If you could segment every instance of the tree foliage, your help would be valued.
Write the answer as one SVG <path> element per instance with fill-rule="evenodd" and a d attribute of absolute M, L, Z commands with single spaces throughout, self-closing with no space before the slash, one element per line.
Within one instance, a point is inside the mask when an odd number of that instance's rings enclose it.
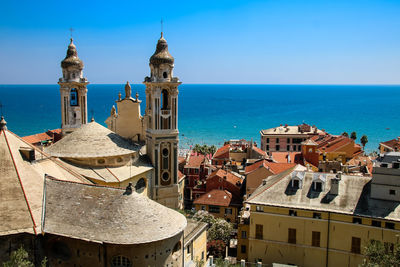
<path fill-rule="evenodd" d="M 363 135 L 360 140 L 360 141 L 363 146 L 364 149 L 365 146 L 368 142 L 368 137 L 365 135 Z"/>
<path fill-rule="evenodd" d="M 193 148 L 192 150 L 195 152 L 205 155 L 209 154 L 213 155 L 216 151 L 217 149 L 215 145 L 210 145 L 212 146 L 205 145 L 205 144 L 201 146 L 202 145 L 196 144 Z"/>
<path fill-rule="evenodd" d="M 389 243 L 383 243 L 379 241 L 375 240 L 370 240 L 364 250 L 366 258 L 364 260 L 362 266 L 364 267 L 391 266 L 400 266 L 400 243 L 393 244 Z"/>
<path fill-rule="evenodd" d="M 228 246 L 229 242 L 233 228 L 232 224 L 228 222 L 223 219 L 217 218 L 219 219 L 216 219 L 215 223 L 210 226 L 208 233 L 208 239 L 209 241 L 214 240 L 221 240 Z"/>
<path fill-rule="evenodd" d="M 346 132 L 344 132 L 340 135 L 347 137 L 349 137 L 348 133 Z"/>
<path fill-rule="evenodd" d="M 209 253 L 215 257 L 220 258 L 225 256 L 225 247 L 226 247 L 225 243 L 221 240 L 212 240 L 208 242 L 207 243 L 207 250 Z"/>
<path fill-rule="evenodd" d="M 192 218 L 197 221 L 203 222 L 207 223 L 210 228 L 216 221 L 216 218 L 212 215 L 208 213 L 209 212 L 202 210 L 200 210 L 196 212 Z"/>
<path fill-rule="evenodd" d="M 3 263 L 3 267 L 34 267 L 33 263 L 29 261 L 29 255 L 27 251 L 21 246 L 18 250 L 12 252 L 10 256 L 10 260 L 8 261 Z M 44 258 L 41 263 L 41 267 L 45 267 L 47 263 L 47 259 L 45 258 Z"/>
<path fill-rule="evenodd" d="M 350 136 L 350 137 L 352 140 L 356 140 L 357 139 L 357 135 L 356 132 L 353 131 Z"/>

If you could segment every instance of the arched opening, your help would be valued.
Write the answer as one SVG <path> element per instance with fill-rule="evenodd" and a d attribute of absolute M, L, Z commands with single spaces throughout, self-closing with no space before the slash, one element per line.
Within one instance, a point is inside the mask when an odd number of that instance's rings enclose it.
<path fill-rule="evenodd" d="M 142 193 L 146 187 L 146 182 L 144 178 L 140 178 L 136 184 L 135 187 L 136 192 L 138 193 Z"/>
<path fill-rule="evenodd" d="M 168 75 L 166 71 L 163 72 L 163 77 L 164 79 L 168 78 Z"/>
<path fill-rule="evenodd" d="M 78 93 L 76 88 L 72 88 L 74 89 L 71 89 L 70 96 L 70 105 L 73 106 L 78 106 Z"/>
<path fill-rule="evenodd" d="M 168 108 L 168 91 L 164 89 L 162 92 L 162 110 L 167 110 Z"/>

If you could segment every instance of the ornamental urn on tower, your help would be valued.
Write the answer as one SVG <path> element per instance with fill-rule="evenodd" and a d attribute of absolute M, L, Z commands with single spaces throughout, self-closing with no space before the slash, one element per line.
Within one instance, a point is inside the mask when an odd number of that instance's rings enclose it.
<path fill-rule="evenodd" d="M 61 122 L 62 134 L 65 135 L 73 131 L 82 125 L 87 123 L 87 86 L 89 83 L 86 78 L 83 77 L 83 69 L 84 65 L 77 55 L 77 50 L 71 37 L 70 42 L 65 59 L 61 62 L 61 66 L 63 75 L 59 80 L 61 101 Z"/>

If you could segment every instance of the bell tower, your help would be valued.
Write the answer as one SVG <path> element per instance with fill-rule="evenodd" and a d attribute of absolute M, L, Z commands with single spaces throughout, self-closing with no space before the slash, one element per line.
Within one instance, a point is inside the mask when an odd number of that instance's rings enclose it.
<path fill-rule="evenodd" d="M 171 208 L 176 208 L 180 207 L 182 201 L 179 197 L 178 182 L 178 133 L 178 87 L 181 83 L 177 77 L 173 77 L 174 59 L 170 54 L 168 50 L 168 46 L 162 32 L 157 44 L 155 53 L 151 56 L 149 65 L 151 73 L 150 76 L 145 78 L 144 83 L 146 87 L 146 108 L 145 112 L 147 153 L 151 159 L 155 170 L 152 182 L 152 198 L 161 204 Z"/>
<path fill-rule="evenodd" d="M 70 42 L 65 59 L 61 62 L 61 66 L 63 75 L 59 80 L 61 101 L 61 122 L 62 134 L 65 135 L 73 131 L 82 125 L 87 123 L 87 86 L 89 83 L 86 78 L 83 77 L 83 63 L 78 57 L 76 48 L 71 37 Z"/>

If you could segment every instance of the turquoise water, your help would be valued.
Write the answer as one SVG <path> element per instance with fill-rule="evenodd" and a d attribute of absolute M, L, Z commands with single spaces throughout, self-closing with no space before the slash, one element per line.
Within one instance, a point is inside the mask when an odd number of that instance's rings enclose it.
<path fill-rule="evenodd" d="M 369 141 L 366 147 L 367 151 L 376 150 L 379 142 L 395 138 L 400 135 L 400 86 L 288 85 L 204 85 L 182 84 L 180 88 L 179 101 L 179 129 L 182 148 L 191 144 L 202 143 L 221 145 L 224 140 L 246 138 L 260 142 L 260 130 L 277 126 L 281 124 L 295 125 L 304 122 L 334 134 L 356 131 L 359 139 L 365 133 L 368 137 Z M 8 128 L 21 136 L 28 135 L 60 127 L 60 102 L 58 85 L 0 85 L 0 101 L 3 105 L 3 113 L 8 123 Z M 124 85 L 95 85 L 88 85 L 88 115 L 94 114 L 95 120 L 103 124 L 118 96 L 119 90 L 124 95 Z M 145 102 L 144 85 L 139 84 L 132 87 L 132 95 L 139 91 L 139 98 L 143 100 L 141 108 L 144 114 Z"/>

